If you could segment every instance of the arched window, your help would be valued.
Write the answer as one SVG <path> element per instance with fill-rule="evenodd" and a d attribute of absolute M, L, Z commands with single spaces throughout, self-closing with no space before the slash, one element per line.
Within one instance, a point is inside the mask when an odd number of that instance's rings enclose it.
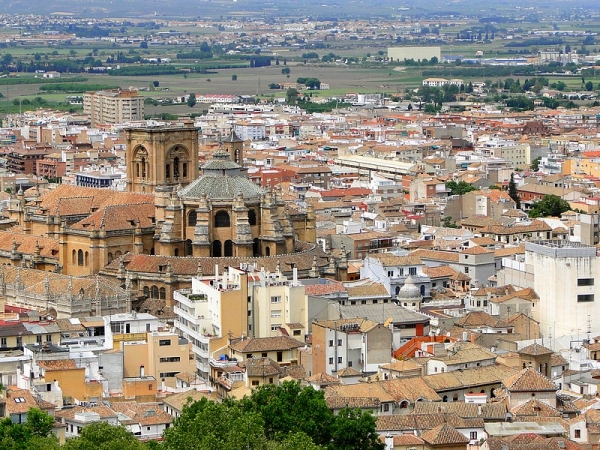
<path fill-rule="evenodd" d="M 178 180 L 179 178 L 180 173 L 179 172 L 179 158 L 177 157 L 174 158 L 173 167 L 174 165 L 173 170 L 175 180 Z"/>
<path fill-rule="evenodd" d="M 401 287 L 400 289 L 400 286 L 396 286 L 395 291 L 395 295 L 399 295 L 400 291 Z"/>
<path fill-rule="evenodd" d="M 150 290 L 148 286 L 144 286 L 143 290 L 144 296 L 149 297 L 150 295 Z"/>
<path fill-rule="evenodd" d="M 457 402 L 459 397 L 457 393 L 456 392 L 453 396 L 453 402 Z"/>
<path fill-rule="evenodd" d="M 220 241 L 219 240 L 215 240 L 212 244 L 212 256 L 215 257 L 221 257 L 222 255 L 222 246 Z"/>
<path fill-rule="evenodd" d="M 188 226 L 195 226 L 197 222 L 197 214 L 196 210 L 191 210 L 188 215 Z"/>
<path fill-rule="evenodd" d="M 153 246 L 150 250 L 150 255 L 155 255 L 155 251 Z"/>
<path fill-rule="evenodd" d="M 214 225 L 216 227 L 229 227 L 230 225 L 230 217 L 227 211 L 221 210 L 215 214 Z"/>
<path fill-rule="evenodd" d="M 77 254 L 76 250 L 73 250 L 72 253 L 72 263 L 73 265 L 76 264 L 77 258 Z"/>
<path fill-rule="evenodd" d="M 85 265 L 86 267 L 89 266 L 89 254 L 86 250 L 85 255 Z"/>
<path fill-rule="evenodd" d="M 270 256 L 271 252 L 271 250 L 269 246 L 266 246 L 265 250 L 265 254 L 266 256 Z"/>
<path fill-rule="evenodd" d="M 108 261 L 109 263 L 112 262 L 112 261 L 114 258 L 113 254 L 110 251 L 107 256 L 108 257 Z"/>
<path fill-rule="evenodd" d="M 168 179 L 170 178 L 170 164 L 166 164 L 165 167 L 165 178 Z"/>
<path fill-rule="evenodd" d="M 442 399 L 443 402 L 448 402 L 448 396 L 446 395 L 444 395 Z"/>
<path fill-rule="evenodd" d="M 122 256 L 122 252 L 118 250 L 115 253 L 115 258 L 118 258 Z"/>
<path fill-rule="evenodd" d="M 405 400 L 401 402 L 399 406 L 401 409 L 405 409 L 409 407 L 409 402 Z"/>
<path fill-rule="evenodd" d="M 142 178 L 146 178 L 146 161 L 145 157 L 142 157 L 141 161 L 142 171 Z"/>
<path fill-rule="evenodd" d="M 425 287 L 426 286 L 422 285 L 420 287 L 420 295 L 423 296 L 425 295 Z"/>
<path fill-rule="evenodd" d="M 233 242 L 230 240 L 226 240 L 224 244 L 224 256 L 226 257 L 230 256 L 229 257 L 233 256 Z"/>
<path fill-rule="evenodd" d="M 136 163 L 136 177 L 140 178 L 140 163 Z"/>
<path fill-rule="evenodd" d="M 166 298 L 166 289 L 163 287 L 162 286 L 159 290 L 159 296 L 161 300 L 165 300 Z"/>
<path fill-rule="evenodd" d="M 183 163 L 182 166 L 182 176 L 183 178 L 187 178 L 187 163 Z"/>
<path fill-rule="evenodd" d="M 193 251 L 192 240 L 189 239 L 185 241 L 185 256 L 193 256 Z"/>
<path fill-rule="evenodd" d="M 177 257 L 179 256 L 179 250 L 180 249 L 176 248 L 174 250 L 174 256 Z"/>
<path fill-rule="evenodd" d="M 485 390 L 483 388 L 480 392 L 480 393 L 485 394 Z"/>
<path fill-rule="evenodd" d="M 157 286 L 153 285 L 151 288 L 151 298 L 156 299 L 160 298 L 159 297 L 159 291 Z"/>
<path fill-rule="evenodd" d="M 83 266 L 84 264 L 84 254 L 82 250 L 80 249 L 77 254 L 78 256 L 78 266 Z"/>
<path fill-rule="evenodd" d="M 256 212 L 254 209 L 250 209 L 248 212 L 248 217 L 249 225 L 253 226 L 257 224 L 257 221 Z"/>
<path fill-rule="evenodd" d="M 253 256 L 259 256 L 260 247 L 259 244 L 259 240 L 260 239 L 256 238 L 253 241 Z"/>

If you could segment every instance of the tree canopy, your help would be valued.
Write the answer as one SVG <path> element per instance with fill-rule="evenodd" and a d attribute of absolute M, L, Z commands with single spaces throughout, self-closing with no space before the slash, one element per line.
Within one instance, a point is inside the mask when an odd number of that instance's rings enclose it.
<path fill-rule="evenodd" d="M 478 189 L 468 183 L 464 181 L 457 182 L 452 180 L 445 183 L 446 188 L 450 189 L 450 195 L 462 195 L 468 192 L 474 191 Z"/>
<path fill-rule="evenodd" d="M 532 218 L 552 216 L 557 217 L 563 213 L 571 209 L 569 203 L 565 200 L 555 195 L 545 195 L 542 199 L 534 203 L 529 215 Z"/>
<path fill-rule="evenodd" d="M 240 401 L 226 400 L 220 404 L 205 399 L 185 406 L 181 415 L 165 433 L 163 445 L 166 450 L 177 450 L 183 448 L 197 450 L 229 449 L 234 450 L 245 448 L 273 450 L 334 449 L 380 450 L 384 448 L 375 431 L 375 419 L 371 414 L 356 410 L 344 410 L 336 417 L 327 406 L 322 392 L 315 390 L 311 387 L 301 388 L 298 382 L 285 382 L 281 385 L 264 385 L 255 389 L 250 397 L 246 397 Z"/>

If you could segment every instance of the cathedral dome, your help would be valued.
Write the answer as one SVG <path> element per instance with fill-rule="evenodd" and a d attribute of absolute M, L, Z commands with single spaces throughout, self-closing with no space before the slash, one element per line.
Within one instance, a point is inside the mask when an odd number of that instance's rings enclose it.
<path fill-rule="evenodd" d="M 399 290 L 398 298 L 403 299 L 420 299 L 421 297 L 420 289 L 414 283 L 412 276 L 409 275 L 406 280 L 404 286 Z"/>
<path fill-rule="evenodd" d="M 233 200 L 237 195 L 241 193 L 244 199 L 259 199 L 265 191 L 247 178 L 245 169 L 237 163 L 229 159 L 229 153 L 220 151 L 213 153 L 213 159 L 205 163 L 202 167 L 203 175 L 193 181 L 179 192 L 179 197 L 184 199 L 195 198 L 199 198 L 206 194 L 207 199 L 222 200 Z"/>

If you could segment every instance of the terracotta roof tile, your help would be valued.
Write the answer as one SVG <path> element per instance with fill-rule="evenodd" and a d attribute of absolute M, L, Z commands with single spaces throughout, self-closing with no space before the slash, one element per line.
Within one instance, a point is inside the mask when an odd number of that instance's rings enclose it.
<path fill-rule="evenodd" d="M 432 445 L 466 444 L 469 443 L 469 439 L 448 424 L 444 424 L 427 431 L 420 436 L 424 441 Z"/>

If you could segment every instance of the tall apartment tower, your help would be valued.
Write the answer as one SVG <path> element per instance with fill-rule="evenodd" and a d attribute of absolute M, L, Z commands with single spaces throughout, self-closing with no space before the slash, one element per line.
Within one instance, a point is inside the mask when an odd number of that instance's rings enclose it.
<path fill-rule="evenodd" d="M 144 98 L 138 95 L 137 91 L 131 90 L 126 90 L 114 89 L 94 92 L 88 92 L 83 94 L 83 100 L 84 114 L 88 115 L 91 121 L 91 126 L 94 127 L 100 124 L 118 124 L 130 121 L 142 120 L 144 117 Z"/>

